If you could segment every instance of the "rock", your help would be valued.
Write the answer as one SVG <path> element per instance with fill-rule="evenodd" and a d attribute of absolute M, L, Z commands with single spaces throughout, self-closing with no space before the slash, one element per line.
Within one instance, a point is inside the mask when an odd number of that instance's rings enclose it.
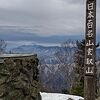
<path fill-rule="evenodd" d="M 38 75 L 39 73 L 37 72 L 39 72 L 37 67 L 38 65 L 38 61 L 40 60 L 38 60 L 36 55 L 18 56 L 11 56 L 11 58 L 9 54 L 9 57 L 6 56 L 3 58 L 3 55 L 2 58 L 4 59 L 4 62 L 2 63 L 0 63 L 0 70 L 1 68 L 0 73 L 0 100 L 36 100 L 37 96 L 39 92 L 39 81 L 38 83 L 39 79 Z"/>
<path fill-rule="evenodd" d="M 74 100 L 72 98 L 68 98 L 68 100 Z"/>

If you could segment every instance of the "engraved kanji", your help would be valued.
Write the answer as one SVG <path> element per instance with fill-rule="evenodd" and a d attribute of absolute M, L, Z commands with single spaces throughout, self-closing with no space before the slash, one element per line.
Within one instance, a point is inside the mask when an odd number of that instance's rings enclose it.
<path fill-rule="evenodd" d="M 92 20 L 88 20 L 87 24 L 88 28 L 88 29 L 93 28 L 93 21 Z"/>
<path fill-rule="evenodd" d="M 93 65 L 93 59 L 87 58 L 86 60 L 86 64 L 89 65 Z"/>
<path fill-rule="evenodd" d="M 90 48 L 89 47 L 87 51 L 88 55 L 94 55 L 92 54 L 93 50 L 93 49 Z"/>
<path fill-rule="evenodd" d="M 89 37 L 93 37 L 93 30 L 88 30 L 87 36 Z"/>
<path fill-rule="evenodd" d="M 88 67 L 86 71 L 86 74 L 93 74 L 93 69 L 95 68 L 91 67 L 93 68 Z"/>
<path fill-rule="evenodd" d="M 95 44 L 90 40 L 89 39 L 87 44 L 86 42 L 86 46 L 93 46 Z"/>
<path fill-rule="evenodd" d="M 86 18 L 94 18 L 93 12 L 91 11 L 88 12 L 88 17 Z"/>
<path fill-rule="evenodd" d="M 88 10 L 93 10 L 94 6 L 94 3 L 89 3 L 88 6 Z"/>

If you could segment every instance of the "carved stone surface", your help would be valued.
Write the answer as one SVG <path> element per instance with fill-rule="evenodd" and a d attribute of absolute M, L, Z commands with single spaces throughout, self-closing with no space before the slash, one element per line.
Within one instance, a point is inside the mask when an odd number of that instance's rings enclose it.
<path fill-rule="evenodd" d="M 39 79 L 38 75 L 39 73 L 37 72 L 39 72 L 37 67 L 38 65 L 38 60 L 36 55 L 10 55 L 12 56 L 8 55 L 5 55 L 3 56 L 4 55 L 0 56 L 0 58 L 2 62 L 0 64 L 0 100 L 36 100 L 36 98 L 39 92 L 39 81 L 38 83 Z"/>

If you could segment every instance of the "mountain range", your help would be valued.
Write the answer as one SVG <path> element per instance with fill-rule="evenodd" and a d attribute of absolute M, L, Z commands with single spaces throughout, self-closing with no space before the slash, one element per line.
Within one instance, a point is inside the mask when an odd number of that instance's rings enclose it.
<path fill-rule="evenodd" d="M 11 50 L 10 53 L 33 53 L 38 55 L 39 61 L 39 66 L 40 80 L 43 87 L 43 90 L 50 92 L 61 92 L 66 86 L 69 89 L 75 75 L 74 76 L 73 68 L 75 65 L 73 59 L 73 55 L 75 51 L 76 48 L 71 46 L 66 49 L 62 47 L 56 46 L 49 46 L 33 45 L 23 45 L 21 46 L 20 46 Z M 67 49 L 67 53 L 66 51 Z"/>
<path fill-rule="evenodd" d="M 47 92 L 61 92 L 64 88 L 65 90 L 65 88 L 69 90 L 73 82 L 75 75 L 74 69 L 75 65 L 74 60 L 74 55 L 75 51 L 77 48 L 70 45 L 67 47 L 66 48 L 57 46 L 49 46 L 33 45 L 24 45 L 20 46 L 11 50 L 10 53 L 32 53 L 37 54 L 40 62 L 39 63 L 39 67 L 38 65 L 40 76 L 40 80 L 43 87 L 43 90 Z M 100 48 L 97 49 L 97 54 L 99 62 L 98 63 L 100 62 Z"/>

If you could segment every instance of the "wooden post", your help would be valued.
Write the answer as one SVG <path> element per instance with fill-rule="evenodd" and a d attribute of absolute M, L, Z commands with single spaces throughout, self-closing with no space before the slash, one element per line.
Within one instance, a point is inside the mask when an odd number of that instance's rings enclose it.
<path fill-rule="evenodd" d="M 86 3 L 86 34 L 85 38 L 86 36 L 85 51 L 85 60 L 84 75 L 84 96 L 85 100 L 95 100 L 96 92 L 96 86 L 95 88 L 96 84 L 96 63 L 95 65 L 96 57 L 96 0 L 87 0 Z"/>

